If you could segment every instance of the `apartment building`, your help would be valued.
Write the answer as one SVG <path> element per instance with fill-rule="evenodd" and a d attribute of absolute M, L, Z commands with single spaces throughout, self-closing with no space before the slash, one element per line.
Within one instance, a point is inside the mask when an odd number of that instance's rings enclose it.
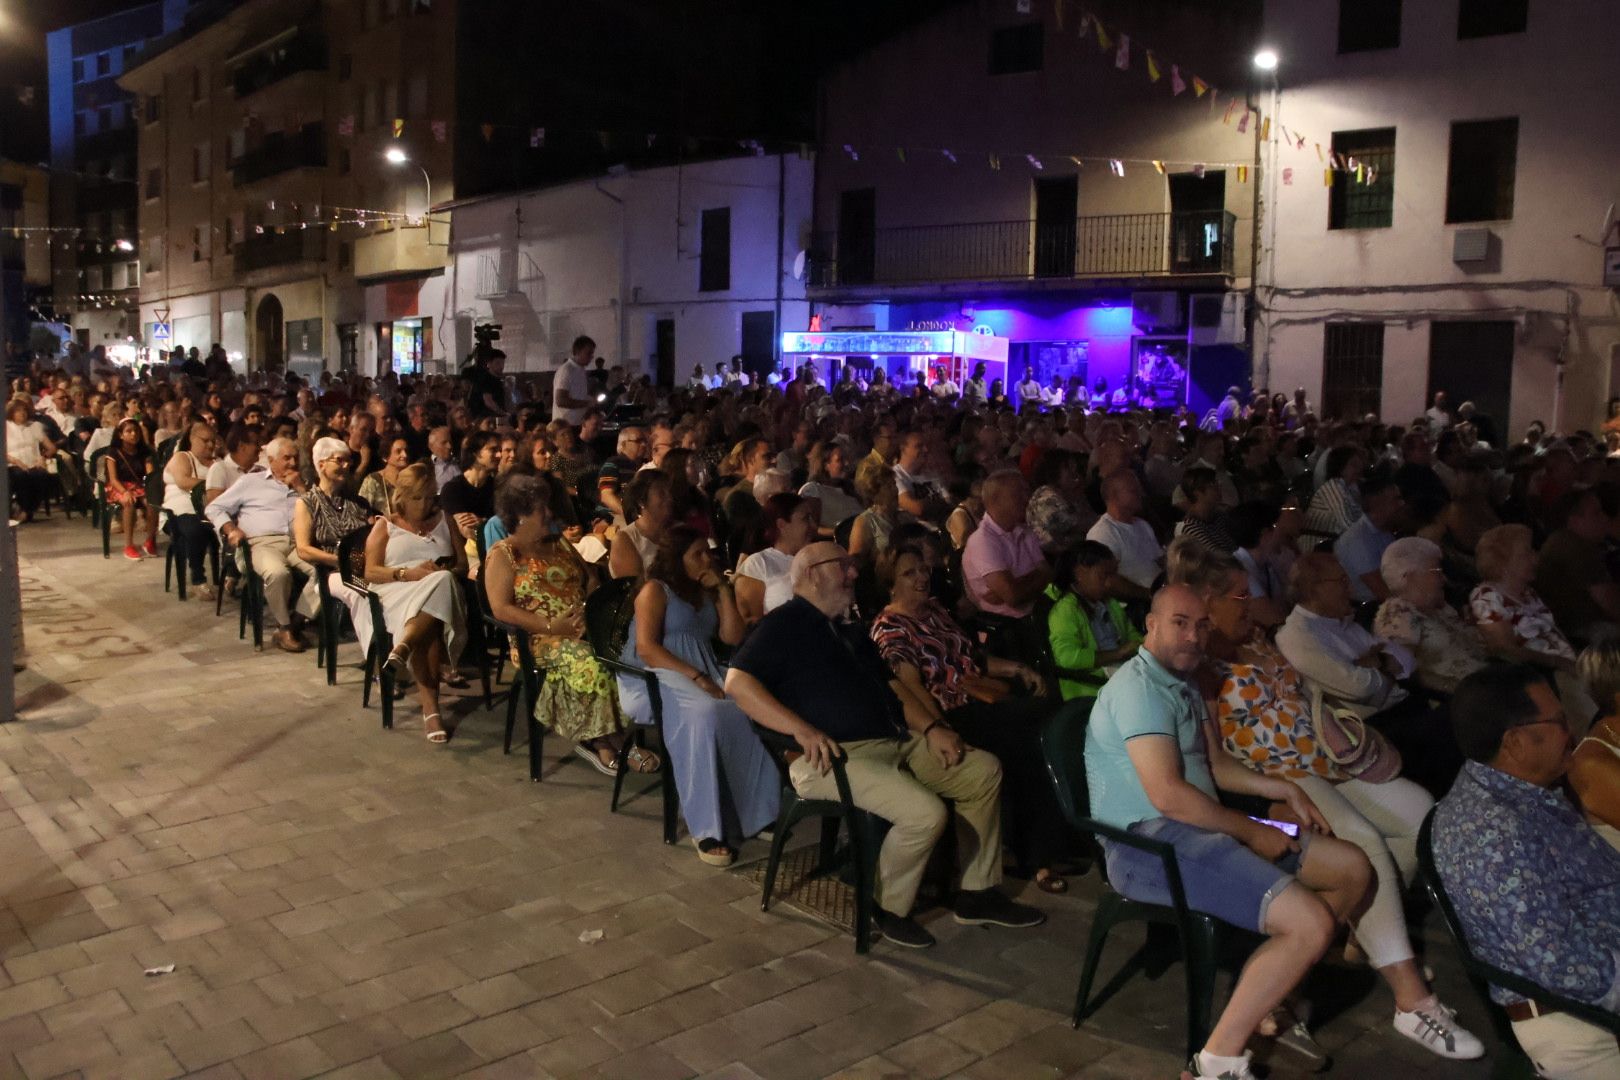
<path fill-rule="evenodd" d="M 136 249 L 138 202 L 136 175 L 138 127 L 133 94 L 118 85 L 118 77 L 135 64 L 151 42 L 182 27 L 191 0 L 160 0 L 48 33 L 46 41 L 49 105 L 50 162 L 53 175 L 51 225 L 73 232 L 58 232 L 51 238 L 53 306 L 82 346 L 119 347 L 139 333 L 137 303 L 141 277 Z"/>
<path fill-rule="evenodd" d="M 448 142 L 433 138 L 432 116 L 450 111 L 452 6 L 447 0 L 317 0 L 292 6 L 273 0 L 250 0 L 223 8 L 159 43 L 117 82 L 137 96 L 141 340 L 147 347 L 207 347 L 218 341 L 241 369 L 314 371 L 361 366 L 372 289 L 390 282 L 419 280 L 443 269 L 443 230 L 427 212 L 429 184 L 434 202 L 452 197 Z"/>
<path fill-rule="evenodd" d="M 1326 414 L 1411 418 L 1443 389 L 1453 407 L 1471 399 L 1503 435 L 1520 432 L 1534 418 L 1568 431 L 1600 423 L 1606 400 L 1620 393 L 1620 320 L 1613 287 L 1620 284 L 1620 242 L 1612 228 L 1620 185 L 1612 150 L 1620 136 L 1620 106 L 1605 76 L 1620 45 L 1620 22 L 1609 0 L 1345 0 L 1334 4 L 1267 3 L 1263 37 L 1279 56 L 1268 199 L 1277 212 L 1264 224 L 1256 340 L 1256 377 L 1278 391 L 1303 386 Z M 1318 144 L 1342 164 L 1330 173 L 1316 154 Z M 1286 147 L 1277 138 L 1284 126 L 1307 144 Z M 1280 184 L 1283 169 L 1293 169 L 1294 184 Z"/>
<path fill-rule="evenodd" d="M 964 0 L 841 65 L 823 83 L 813 238 L 808 247 L 809 295 L 816 305 L 817 329 L 905 332 L 979 331 L 1008 341 L 1007 378 L 1015 384 L 1029 367 L 1041 382 L 1076 379 L 1165 405 L 1188 403 L 1199 410 L 1247 377 L 1246 316 L 1257 193 L 1258 121 L 1238 122 L 1258 89 L 1249 64 L 1258 23 L 1256 3 L 1214 5 L 1174 0 L 1078 5 Z M 931 359 L 915 356 L 848 356 L 858 366 L 881 365 L 906 382 Z"/>

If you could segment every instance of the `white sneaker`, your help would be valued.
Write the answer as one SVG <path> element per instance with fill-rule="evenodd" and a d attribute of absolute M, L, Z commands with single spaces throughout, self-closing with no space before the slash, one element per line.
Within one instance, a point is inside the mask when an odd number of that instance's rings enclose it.
<path fill-rule="evenodd" d="M 1410 1012 L 1396 1011 L 1394 1019 L 1395 1030 L 1439 1056 L 1459 1060 L 1472 1060 L 1484 1056 L 1484 1046 L 1479 1039 L 1456 1022 L 1454 1011 L 1436 1000 L 1433 1008 L 1421 1008 Z"/>
<path fill-rule="evenodd" d="M 1224 1059 L 1237 1062 L 1236 1066 L 1228 1065 L 1224 1067 L 1219 1067 L 1217 1071 L 1206 1071 L 1203 1052 L 1196 1053 L 1189 1062 L 1188 1071 L 1184 1076 L 1190 1075 L 1196 1080 L 1256 1080 L 1249 1066 L 1252 1055 L 1250 1051 L 1245 1051 L 1240 1059 Z"/>

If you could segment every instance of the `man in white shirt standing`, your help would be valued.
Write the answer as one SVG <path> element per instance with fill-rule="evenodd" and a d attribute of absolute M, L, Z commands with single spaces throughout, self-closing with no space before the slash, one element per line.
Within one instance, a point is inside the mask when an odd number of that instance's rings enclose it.
<path fill-rule="evenodd" d="M 572 426 L 577 426 L 582 422 L 585 410 L 589 407 L 589 377 L 587 369 L 595 353 L 596 343 L 590 337 L 581 335 L 572 342 L 570 358 L 561 365 L 554 374 L 552 393 L 552 419 L 559 419 Z"/>
<path fill-rule="evenodd" d="M 950 378 L 946 368 L 942 365 L 935 368 L 935 381 L 931 389 L 933 395 L 938 398 L 945 399 L 953 398 L 960 395 L 960 387 Z"/>
<path fill-rule="evenodd" d="M 1427 410 L 1425 414 L 1429 419 L 1433 428 L 1437 432 L 1451 426 L 1453 421 L 1448 405 L 1446 392 L 1442 390 L 1434 394 L 1432 407 Z"/>
<path fill-rule="evenodd" d="M 1143 494 L 1140 482 L 1133 471 L 1127 468 L 1114 472 L 1103 481 L 1102 490 L 1107 512 L 1090 528 L 1086 538 L 1101 543 L 1114 553 L 1119 567 L 1109 586 L 1111 594 L 1120 600 L 1146 600 L 1163 567 L 1164 551 L 1148 522 L 1138 516 L 1143 506 Z"/>

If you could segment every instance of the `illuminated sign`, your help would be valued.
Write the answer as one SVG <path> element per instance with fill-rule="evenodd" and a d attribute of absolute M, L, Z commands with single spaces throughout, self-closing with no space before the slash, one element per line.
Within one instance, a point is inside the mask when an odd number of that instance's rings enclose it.
<path fill-rule="evenodd" d="M 820 355 L 898 355 L 949 354 L 953 351 L 955 334 L 949 330 L 924 332 L 833 332 L 829 333 L 787 332 L 782 335 L 782 352 L 789 354 Z"/>

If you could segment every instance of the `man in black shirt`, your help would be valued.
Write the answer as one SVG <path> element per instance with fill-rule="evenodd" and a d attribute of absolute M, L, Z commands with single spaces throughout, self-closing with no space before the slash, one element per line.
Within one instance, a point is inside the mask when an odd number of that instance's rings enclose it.
<path fill-rule="evenodd" d="M 475 418 L 489 415 L 504 416 L 506 411 L 506 393 L 502 377 L 507 354 L 498 349 L 481 347 L 473 353 L 473 363 L 464 371 L 462 378 L 469 384 L 468 403 L 470 412 Z"/>
<path fill-rule="evenodd" d="M 1028 927 L 1045 921 L 1040 911 L 1013 903 L 995 888 L 1001 878 L 1000 763 L 992 754 L 968 747 L 954 730 L 930 716 L 892 672 L 861 628 L 842 619 L 853 599 L 856 566 L 841 546 L 816 542 L 796 554 L 791 569 L 795 598 L 767 615 L 744 642 L 727 674 L 726 691 L 757 724 L 794 737 L 805 753 L 790 767 L 790 779 L 803 798 L 838 798 L 830 762 L 842 752 L 854 803 L 892 823 L 878 858 L 875 925 L 885 938 L 904 947 L 924 948 L 934 943 L 932 935 L 910 917 L 923 870 L 948 818 L 941 797 L 954 801 L 963 869 L 954 911 L 959 923 Z"/>

